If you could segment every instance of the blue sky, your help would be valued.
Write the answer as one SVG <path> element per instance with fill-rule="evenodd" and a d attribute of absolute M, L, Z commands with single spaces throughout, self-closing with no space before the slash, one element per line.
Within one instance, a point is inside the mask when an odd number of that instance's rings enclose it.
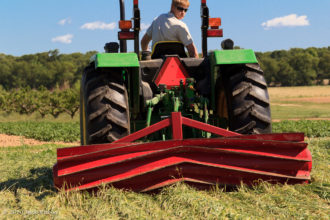
<path fill-rule="evenodd" d="M 114 0 L 0 0 L 0 53 L 18 56 L 58 49 L 61 53 L 85 52 L 93 50 L 103 52 L 103 47 L 106 42 L 117 41 L 119 13 L 119 0 Z M 306 48 L 311 47 L 325 47 L 330 46 L 330 0 L 207 0 L 207 4 L 210 9 L 210 17 L 221 17 L 224 34 L 224 38 L 209 39 L 209 49 L 219 49 L 222 39 L 232 38 L 237 46 L 263 52 L 283 49 L 287 50 L 294 47 Z M 147 27 L 157 15 L 169 11 L 171 0 L 139 0 L 142 27 Z M 200 0 L 190 0 L 191 5 L 187 14 L 183 21 L 187 23 L 197 48 L 201 53 L 200 20 Z M 126 19 L 132 18 L 132 10 L 133 0 L 126 0 Z M 133 43 L 129 42 L 128 50 L 133 50 Z M 141 35 L 146 31 L 142 30 Z"/>

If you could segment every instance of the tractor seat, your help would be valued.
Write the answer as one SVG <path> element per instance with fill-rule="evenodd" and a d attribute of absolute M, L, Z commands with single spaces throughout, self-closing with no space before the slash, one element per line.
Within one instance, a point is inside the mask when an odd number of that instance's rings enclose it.
<path fill-rule="evenodd" d="M 151 59 L 157 59 L 162 58 L 166 55 L 177 55 L 182 58 L 187 58 L 187 54 L 186 54 L 184 45 L 179 41 L 161 41 L 159 42 L 158 42 L 154 45 L 151 56 Z"/>

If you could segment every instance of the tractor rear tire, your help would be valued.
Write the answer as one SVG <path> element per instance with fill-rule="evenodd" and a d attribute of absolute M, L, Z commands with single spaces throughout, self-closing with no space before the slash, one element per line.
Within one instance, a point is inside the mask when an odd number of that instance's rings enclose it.
<path fill-rule="evenodd" d="M 83 144 L 90 144 L 109 143 L 117 140 L 129 134 L 130 132 L 130 125 L 129 110 L 127 90 L 120 70 L 114 70 L 110 73 L 97 72 L 92 68 L 90 67 L 85 70 L 89 72 L 85 78 L 84 88 L 82 92 L 84 101 L 83 99 L 82 104 L 85 109 L 81 113 L 84 121 L 82 131 L 82 140 Z"/>
<path fill-rule="evenodd" d="M 225 109 L 220 110 L 222 117 L 227 114 L 229 130 L 244 134 L 252 134 L 271 133 L 271 115 L 269 97 L 267 89 L 267 84 L 263 75 L 263 71 L 258 64 L 241 64 L 239 65 L 230 65 L 221 67 L 222 76 L 217 83 L 217 93 L 218 107 L 220 102 L 225 103 Z M 219 115 L 219 107 L 217 110 Z"/>

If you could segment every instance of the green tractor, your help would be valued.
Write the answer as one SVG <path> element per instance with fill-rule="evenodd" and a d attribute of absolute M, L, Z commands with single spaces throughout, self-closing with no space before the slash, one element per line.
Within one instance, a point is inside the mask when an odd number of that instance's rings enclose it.
<path fill-rule="evenodd" d="M 207 51 L 207 37 L 222 37 L 219 18 L 209 18 L 209 12 L 205 0 L 201 0 L 202 34 L 203 58 L 188 58 L 181 42 L 162 42 L 156 45 L 151 55 L 144 52 L 140 57 L 139 45 L 140 13 L 137 0 L 134 0 L 134 26 L 124 18 L 124 1 L 120 0 L 121 16 L 119 38 L 120 44 L 114 42 L 106 44 L 106 53 L 97 53 L 91 60 L 83 75 L 81 86 L 81 146 L 57 149 L 57 162 L 53 168 L 54 186 L 68 190 L 94 190 L 106 183 L 116 188 L 127 189 L 139 192 L 150 192 L 181 181 L 196 187 L 205 189 L 215 185 L 237 185 L 241 184 L 254 185 L 262 180 L 271 183 L 297 184 L 309 182 L 312 165 L 311 155 L 304 140 L 304 133 L 271 134 L 271 122 L 269 98 L 263 73 L 252 50 L 234 50 L 232 40 L 222 41 L 223 50 Z M 127 53 L 126 40 L 134 40 L 134 53 Z"/>
<path fill-rule="evenodd" d="M 134 1 L 134 9 L 133 26 L 131 20 L 125 20 L 124 1 L 120 1 L 121 11 L 120 30 L 118 34 L 120 44 L 115 42 L 107 43 L 105 47 L 106 53 L 99 53 L 93 56 L 89 65 L 84 72 L 81 85 L 81 141 L 82 145 L 113 142 L 119 139 L 157 122 L 169 116 L 171 112 L 181 112 L 183 116 L 219 127 L 227 128 L 232 131 L 243 134 L 271 133 L 271 118 L 269 98 L 267 90 L 267 85 L 260 67 L 253 51 L 244 49 L 233 49 L 233 41 L 229 39 L 225 40 L 221 43 L 222 49 L 208 52 L 207 45 L 207 37 L 222 37 L 222 29 L 218 29 L 221 22 L 220 18 L 210 18 L 206 1 L 201 1 L 202 58 L 188 58 L 181 42 L 159 42 L 150 56 L 141 55 L 139 48 L 140 12 L 138 5 L 138 1 Z M 183 133 L 184 137 L 206 137 L 210 135 L 204 132 L 198 132 L 193 129 L 185 129 Z M 163 131 L 147 138 L 151 140 L 164 140 L 172 138 L 170 132 Z M 126 40 L 134 40 L 134 53 L 127 53 Z"/>

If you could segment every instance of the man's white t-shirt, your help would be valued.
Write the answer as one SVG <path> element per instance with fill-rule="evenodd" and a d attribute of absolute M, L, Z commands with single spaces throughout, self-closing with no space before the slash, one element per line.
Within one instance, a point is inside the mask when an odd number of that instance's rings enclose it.
<path fill-rule="evenodd" d="M 147 30 L 147 35 L 152 38 L 152 50 L 155 43 L 161 41 L 180 41 L 186 46 L 192 43 L 193 43 L 193 41 L 187 26 L 185 23 L 175 17 L 173 13 L 169 12 L 170 13 L 166 13 L 159 16 L 153 21 L 151 25 Z"/>

